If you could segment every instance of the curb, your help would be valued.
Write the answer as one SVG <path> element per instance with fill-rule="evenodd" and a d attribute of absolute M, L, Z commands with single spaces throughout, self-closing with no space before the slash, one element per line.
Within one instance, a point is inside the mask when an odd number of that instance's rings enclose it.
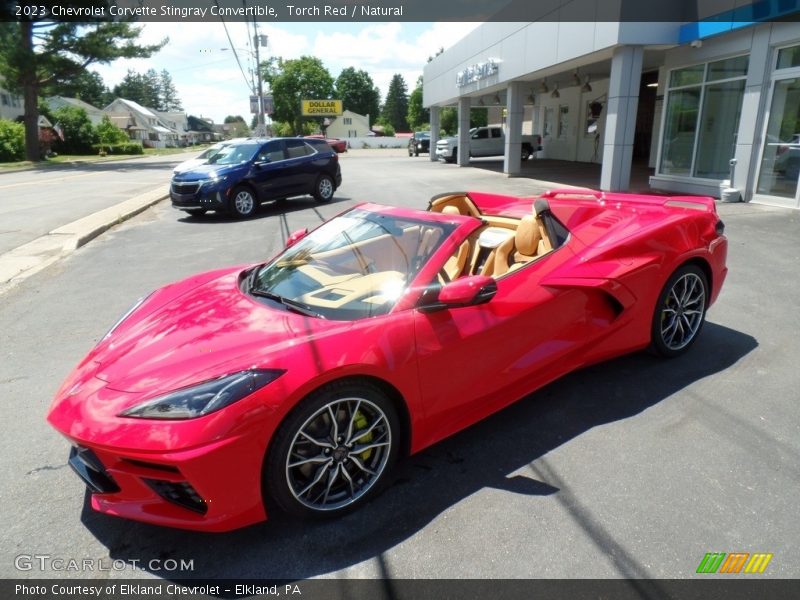
<path fill-rule="evenodd" d="M 34 240 L 16 248 L 0 256 L 0 295 L 6 292 L 28 278 L 68 255 L 114 226 L 131 218 L 168 197 L 164 185 L 60 227 Z"/>

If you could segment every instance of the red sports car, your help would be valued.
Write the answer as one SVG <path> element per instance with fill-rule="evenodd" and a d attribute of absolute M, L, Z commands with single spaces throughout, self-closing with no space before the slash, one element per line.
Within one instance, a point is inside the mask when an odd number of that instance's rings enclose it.
<path fill-rule="evenodd" d="M 398 456 L 418 451 L 481 419 L 574 369 L 649 346 L 664 356 L 678 356 L 694 342 L 726 276 L 727 242 L 712 198 L 642 196 L 562 189 L 535 199 L 475 193 L 446 194 L 432 199 L 428 212 L 362 203 L 309 232 L 295 232 L 279 255 L 267 263 L 213 271 L 161 288 L 135 304 L 77 367 L 58 392 L 47 419 L 73 443 L 69 463 L 92 490 L 92 507 L 101 512 L 156 524 L 209 531 L 229 530 L 266 519 L 265 505 L 303 516 L 337 515 L 364 503 L 380 489 Z"/>

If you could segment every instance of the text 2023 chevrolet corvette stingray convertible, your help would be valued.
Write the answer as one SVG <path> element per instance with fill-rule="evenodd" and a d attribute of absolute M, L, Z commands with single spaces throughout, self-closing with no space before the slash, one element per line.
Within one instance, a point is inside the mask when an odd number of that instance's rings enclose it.
<path fill-rule="evenodd" d="M 48 421 L 73 443 L 69 463 L 92 490 L 92 506 L 101 512 L 162 525 L 212 531 L 228 530 L 266 519 L 265 505 L 303 516 L 335 515 L 358 506 L 379 491 L 398 455 L 416 452 L 498 410 L 571 370 L 648 346 L 664 356 L 677 356 L 692 345 L 725 279 L 727 242 L 712 198 L 643 196 L 558 189 L 536 199 L 473 193 L 444 194 L 433 199 L 427 211 L 360 204 L 311 231 L 292 234 L 284 251 L 267 263 L 208 272 L 165 287 L 136 303 L 65 380 L 49 412 Z"/>

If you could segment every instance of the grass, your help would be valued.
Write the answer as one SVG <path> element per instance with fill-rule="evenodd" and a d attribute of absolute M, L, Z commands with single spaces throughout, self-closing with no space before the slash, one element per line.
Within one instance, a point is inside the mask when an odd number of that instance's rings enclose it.
<path fill-rule="evenodd" d="M 59 155 L 40 162 L 20 161 L 0 163 L 0 172 L 7 170 L 36 169 L 43 168 L 76 162 L 86 163 L 89 162 L 105 162 L 122 160 L 139 157 L 154 156 L 177 154 L 189 154 L 196 155 L 209 146 L 207 145 L 197 145 L 192 147 L 180 148 L 145 148 L 143 155 L 113 155 L 109 156 L 91 155 Z"/>

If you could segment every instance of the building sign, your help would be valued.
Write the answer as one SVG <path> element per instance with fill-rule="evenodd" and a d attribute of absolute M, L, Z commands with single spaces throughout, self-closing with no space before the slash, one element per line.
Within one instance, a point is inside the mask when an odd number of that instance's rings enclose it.
<path fill-rule="evenodd" d="M 341 115 L 343 111 L 342 102 L 341 100 L 302 100 L 302 116 L 337 116 Z"/>
<path fill-rule="evenodd" d="M 497 73 L 499 69 L 499 63 L 494 59 L 489 59 L 485 62 L 472 65 L 464 69 L 457 74 L 457 86 L 462 87 L 483 79 L 485 79 Z"/>

